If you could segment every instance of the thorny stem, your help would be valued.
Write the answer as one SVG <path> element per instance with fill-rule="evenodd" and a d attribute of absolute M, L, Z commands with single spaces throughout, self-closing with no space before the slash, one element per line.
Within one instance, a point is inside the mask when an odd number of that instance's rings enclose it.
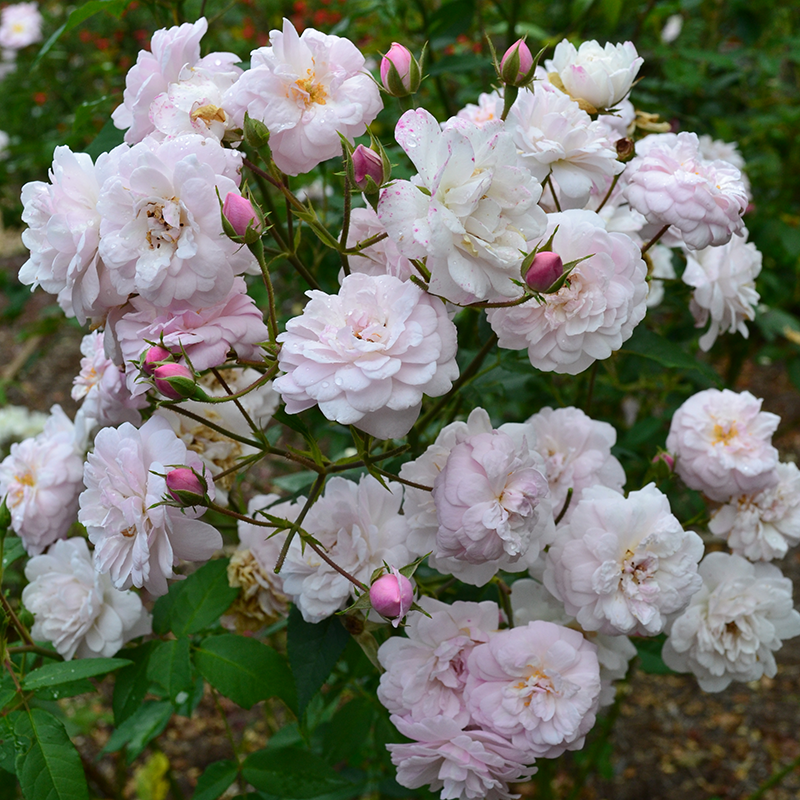
<path fill-rule="evenodd" d="M 21 622 L 11 606 L 2 592 L 0 590 L 0 604 L 14 627 L 19 634 L 21 639 L 29 646 L 36 646 L 26 627 Z"/>
<path fill-rule="evenodd" d="M 364 240 L 357 242 L 352 248 L 343 248 L 342 253 L 349 255 L 359 254 L 363 250 L 389 237 L 388 234 L 384 232 L 371 236 Z"/>
<path fill-rule="evenodd" d="M 21 645 L 6 648 L 6 652 L 12 655 L 19 653 L 31 653 L 59 661 L 63 661 L 63 656 L 56 651 L 35 645 Z"/>
<path fill-rule="evenodd" d="M 548 185 L 550 189 L 557 211 L 561 212 L 562 210 L 551 179 L 551 174 L 548 174 L 544 181 L 542 185 Z"/>
<path fill-rule="evenodd" d="M 424 491 L 431 492 L 433 491 L 433 487 L 428 486 L 414 482 L 391 473 L 375 466 L 370 462 L 369 466 L 383 476 L 397 482 Z"/>
<path fill-rule="evenodd" d="M 613 191 L 617 184 L 622 173 L 618 173 L 618 174 L 614 176 L 613 180 L 607 192 L 602 201 L 596 210 L 596 214 L 601 210 L 609 199 Z"/>
<path fill-rule="evenodd" d="M 223 721 L 227 737 L 230 743 L 234 759 L 237 763 L 238 768 L 240 765 L 241 761 L 233 733 L 228 721 L 227 716 L 222 708 L 217 691 L 213 686 L 210 686 L 211 693 L 216 710 Z"/>
<path fill-rule="evenodd" d="M 586 415 L 590 415 L 596 378 L 598 369 L 599 362 L 595 361 L 592 366 L 591 373 L 590 373 L 585 411 Z"/>
<path fill-rule="evenodd" d="M 215 481 L 225 477 L 232 473 L 237 472 L 243 468 L 248 467 L 266 457 L 267 453 L 262 451 L 249 457 L 213 476 Z"/>
<path fill-rule="evenodd" d="M 514 624 L 513 611 L 510 600 L 511 590 L 507 583 L 498 577 L 495 581 L 498 589 L 499 599 L 499 603 L 507 619 L 509 628 L 513 628 Z"/>
<path fill-rule="evenodd" d="M 298 517 L 292 525 L 287 535 L 282 547 L 274 569 L 275 574 L 280 572 L 292 541 L 311 507 L 322 492 L 326 478 L 326 473 L 323 472 L 318 475 L 313 485 L 306 502 Z"/>
<path fill-rule="evenodd" d="M 344 172 L 344 199 L 342 229 L 339 242 L 340 244 L 340 260 L 345 275 L 350 275 L 350 270 L 348 256 L 345 251 L 350 226 L 351 210 L 351 187 L 349 170 L 347 167 L 347 152 L 343 144 L 342 149 L 345 169 Z"/>
<path fill-rule="evenodd" d="M 569 487 L 565 501 L 558 515 L 555 520 L 556 527 L 561 521 L 565 515 L 570 505 L 574 491 L 573 487 Z"/>
<path fill-rule="evenodd" d="M 310 547 L 330 566 L 354 585 L 361 590 L 368 593 L 369 591 L 369 587 L 362 583 L 328 557 L 320 547 L 311 541 L 306 541 L 306 545 Z"/>
<path fill-rule="evenodd" d="M 242 415 L 253 432 L 258 436 L 262 436 L 263 432 L 256 424 L 243 406 L 238 398 L 233 397 L 234 394 L 220 372 L 215 366 L 210 369 L 212 373 L 221 385 L 227 394 L 233 401 L 239 411 Z"/>
<path fill-rule="evenodd" d="M 345 471 L 356 468 L 368 466 L 362 458 L 357 460 L 349 461 L 343 464 L 334 464 L 327 467 L 327 474 L 332 474 Z M 402 445 L 386 452 L 375 456 L 371 456 L 369 460 L 370 465 L 401 455 L 409 450 L 409 445 Z"/>
<path fill-rule="evenodd" d="M 274 289 L 269 270 L 265 257 L 263 243 L 262 245 L 260 239 L 257 247 L 253 248 L 258 261 L 262 276 L 268 295 L 268 326 L 270 334 L 270 343 L 275 344 L 278 334 L 277 314 Z M 287 214 L 289 214 L 289 210 L 287 206 Z M 289 234 L 291 237 L 291 230 Z"/>
<path fill-rule="evenodd" d="M 263 449 L 262 443 L 238 435 L 195 413 L 183 408 L 180 404 L 162 403 L 161 406 L 172 410 L 220 433 L 234 440 L 258 449 Z"/>
<path fill-rule="evenodd" d="M 658 242 L 667 231 L 671 225 L 668 224 L 661 228 L 655 236 L 645 245 L 643 247 L 641 251 L 642 255 L 643 255 L 654 245 Z"/>

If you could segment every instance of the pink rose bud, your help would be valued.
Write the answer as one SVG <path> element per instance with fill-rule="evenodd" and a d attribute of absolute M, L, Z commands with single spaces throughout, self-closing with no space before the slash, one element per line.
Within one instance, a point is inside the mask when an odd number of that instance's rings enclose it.
<path fill-rule="evenodd" d="M 522 86 L 529 82 L 532 77 L 532 72 L 534 65 L 534 60 L 530 50 L 523 39 L 520 39 L 508 49 L 501 60 L 500 67 L 500 74 L 504 83 L 514 86 Z"/>
<path fill-rule="evenodd" d="M 207 482 L 193 470 L 187 467 L 180 467 L 170 471 L 166 475 L 166 483 L 169 494 L 174 500 L 184 506 L 194 506 L 206 504 Z"/>
<path fill-rule="evenodd" d="M 668 452 L 661 452 L 656 455 L 652 460 L 652 464 L 657 464 L 662 461 L 667 467 L 670 472 L 674 471 L 674 467 L 675 461 L 674 457 Z"/>
<path fill-rule="evenodd" d="M 374 193 L 383 181 L 383 164 L 380 154 L 359 144 L 354 150 L 352 158 L 355 185 L 364 192 L 371 188 Z M 374 186 L 370 186 L 369 178 L 374 182 Z"/>
<path fill-rule="evenodd" d="M 174 363 L 167 363 L 155 368 L 153 375 L 155 385 L 157 390 L 166 397 L 173 400 L 180 400 L 194 395 L 197 387 L 193 373 L 185 365 Z"/>
<path fill-rule="evenodd" d="M 161 362 L 171 361 L 173 357 L 172 353 L 163 347 L 157 345 L 149 348 L 142 363 L 142 368 L 147 375 L 152 375 L 154 371 Z"/>
<path fill-rule="evenodd" d="M 556 253 L 549 251 L 540 251 L 535 255 L 525 276 L 526 283 L 533 291 L 544 292 L 556 282 L 563 274 L 563 261 Z"/>
<path fill-rule="evenodd" d="M 234 192 L 229 192 L 225 198 L 222 209 L 222 213 L 229 222 L 235 233 L 239 236 L 245 236 L 249 225 L 258 226 L 258 217 L 250 200 Z"/>
<path fill-rule="evenodd" d="M 387 92 L 396 97 L 404 97 L 417 91 L 421 78 L 421 70 L 419 64 L 408 49 L 404 46 L 395 42 L 383 58 L 380 67 L 381 80 Z"/>
<path fill-rule="evenodd" d="M 383 575 L 372 584 L 369 594 L 372 606 L 382 616 L 392 621 L 392 624 L 396 627 L 409 611 L 413 601 L 413 586 L 410 580 L 400 573 L 396 568 L 392 568 L 391 573 Z"/>

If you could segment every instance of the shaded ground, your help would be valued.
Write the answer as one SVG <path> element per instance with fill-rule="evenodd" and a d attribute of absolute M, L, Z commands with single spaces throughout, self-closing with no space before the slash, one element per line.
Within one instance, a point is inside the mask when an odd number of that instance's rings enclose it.
<path fill-rule="evenodd" d="M 611 760 L 600 761 L 606 776 L 592 778 L 578 797 L 590 800 L 736 800 L 749 797 L 772 773 L 800 755 L 800 637 L 786 644 L 778 655 L 778 676 L 747 685 L 736 684 L 717 695 L 702 694 L 691 677 L 637 674 L 628 688 L 611 739 Z M 26 304 L 21 316 L 0 326 L 0 386 L 5 387 L 8 402 L 46 412 L 56 401 L 71 415 L 76 409 L 70 397 L 71 381 L 79 367 L 81 330 L 63 322 L 51 333 L 43 323 L 53 309 L 52 297 L 37 291 Z M 232 755 L 225 729 L 211 696 L 207 695 L 191 719 L 175 717 L 157 743 L 170 759 L 182 790 L 189 795 L 197 778 L 207 764 Z M 800 398 L 778 365 L 767 367 L 749 366 L 739 385 L 766 399 L 763 407 L 782 416 L 783 421 L 776 440 L 783 459 L 800 460 Z M 126 796 L 136 797 L 134 769 L 145 761 L 144 755 L 131 769 L 109 757 L 98 763 L 94 760 L 110 734 L 111 715 L 100 697 L 96 696 L 67 702 L 66 710 L 75 723 L 76 741 L 97 781 L 113 781 L 116 769 L 129 778 Z M 235 738 L 244 740 L 246 750 L 256 750 L 269 734 L 262 709 L 246 712 L 224 698 L 220 700 Z M 578 765 L 565 758 L 554 764 L 554 797 L 568 798 Z M 764 800 L 795 800 L 800 797 L 800 769 L 763 794 Z M 800 597 L 800 552 L 796 551 L 777 565 L 794 581 L 796 598 Z M 24 254 L 0 260 L 0 269 L 12 278 L 24 260 Z M 14 297 L 0 299 L 0 315 L 13 305 Z M 532 787 L 519 787 L 525 797 L 536 796 Z M 13 249 L 14 241 L 7 237 L 0 250 Z"/>

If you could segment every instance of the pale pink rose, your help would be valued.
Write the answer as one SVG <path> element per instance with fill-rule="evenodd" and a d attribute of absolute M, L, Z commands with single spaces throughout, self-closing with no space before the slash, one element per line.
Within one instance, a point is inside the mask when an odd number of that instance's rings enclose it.
<path fill-rule="evenodd" d="M 126 130 L 125 141 L 131 144 L 139 142 L 157 129 L 150 117 L 152 104 L 158 96 L 168 92 L 170 85 L 192 76 L 195 67 L 212 74 L 221 73 L 240 72 L 233 64 L 240 59 L 232 53 L 214 53 L 201 60 L 199 43 L 209 25 L 204 17 L 192 24 L 188 23 L 155 32 L 150 43 L 150 51 L 143 50 L 139 52 L 136 63 L 127 74 L 123 102 L 111 115 L 116 128 Z"/>
<path fill-rule="evenodd" d="M 457 601 L 449 605 L 423 595 L 417 602 L 426 614 L 416 611 L 409 614 L 405 628 L 406 637 L 390 637 L 378 649 L 378 659 L 384 670 L 377 693 L 380 701 L 391 713 L 419 721 L 442 715 L 457 722 L 461 728 L 469 722 L 470 716 L 463 699 L 463 693 L 466 682 L 466 662 L 470 651 L 478 644 L 485 643 L 500 626 L 500 612 L 496 603 L 488 600 L 480 603 Z"/>
<path fill-rule="evenodd" d="M 11 51 L 18 50 L 40 41 L 42 37 L 42 17 L 39 11 L 37 2 L 22 2 L 5 6 L 0 13 L 0 47 Z"/>
<path fill-rule="evenodd" d="M 778 480 L 777 476 L 778 452 L 771 443 L 771 438 L 781 420 L 777 415 L 761 411 L 761 401 L 748 392 L 737 393 L 730 390 L 707 389 L 694 395 L 682 404 L 674 414 L 665 447 L 676 459 L 676 471 L 686 485 L 704 493 L 711 499 L 724 502 L 739 494 L 753 494 L 776 485 Z"/>
<path fill-rule="evenodd" d="M 57 404 L 51 410 L 51 414 L 41 434 L 11 445 L 10 453 L 0 464 L 0 497 L 4 497 L 11 519 L 11 529 L 21 538 L 28 555 L 37 555 L 56 540 L 65 538 L 76 518 L 78 498 L 82 488 L 83 461 L 78 452 L 73 424 Z"/>
<path fill-rule="evenodd" d="M 532 448 L 536 450 L 544 460 L 545 474 L 551 494 L 553 513 L 559 515 L 564 506 L 570 488 L 573 492 L 562 522 L 569 520 L 584 491 L 594 485 L 604 486 L 620 493 L 625 482 L 625 473 L 618 459 L 611 454 L 611 449 L 616 443 L 616 431 L 609 423 L 593 420 L 580 409 L 573 407 L 554 409 L 546 406 L 523 423 L 505 423 L 500 429 L 519 441 L 524 437 Z"/>
<path fill-rule="evenodd" d="M 223 203 L 222 213 L 238 236 L 244 237 L 247 233 L 248 228 L 255 229 L 259 226 L 258 217 L 251 201 L 247 198 L 235 193 L 231 192 L 227 194 Z"/>
<path fill-rule="evenodd" d="M 372 573 L 386 562 L 404 564 L 410 561 L 405 543 L 408 528 L 404 517 L 399 513 L 402 500 L 402 485 L 389 482 L 386 488 L 370 475 L 366 475 L 357 483 L 336 476 L 328 480 L 322 497 L 312 506 L 303 523 L 303 528 L 312 534 L 331 559 L 363 584 L 369 585 Z M 307 622 L 318 622 L 344 607 L 354 596 L 352 583 L 329 565 L 310 547 L 301 545 L 300 537 L 294 538 L 281 573 L 285 593 L 290 596 Z"/>
<path fill-rule="evenodd" d="M 694 531 L 685 531 L 671 511 L 667 497 L 651 483 L 626 498 L 606 487 L 596 486 L 585 491 L 568 524 L 561 527 L 547 555 L 544 584 L 553 595 L 564 603 L 566 612 L 575 617 L 583 629 L 612 635 L 621 634 L 656 635 L 664 630 L 670 616 L 684 608 L 701 583 L 696 567 L 703 554 L 702 540 Z"/>
<path fill-rule="evenodd" d="M 412 64 L 415 60 L 408 48 L 394 41 L 389 50 L 381 59 L 380 70 L 381 82 L 388 93 L 398 97 L 407 95 L 415 91 L 417 87 L 412 85 Z M 401 86 L 395 87 L 390 78 L 392 65 L 395 69 Z"/>
<path fill-rule="evenodd" d="M 465 730 L 447 717 L 439 717 L 416 722 L 393 715 L 392 722 L 403 735 L 413 740 L 410 744 L 387 744 L 393 763 L 397 768 L 397 783 L 413 790 L 428 785 L 433 792 L 441 790 L 441 797 L 457 800 L 511 800 L 520 796 L 510 792 L 509 783 L 527 781 L 536 771 L 535 767 L 524 765 L 532 760 L 526 752 L 513 747 L 504 736 L 478 729 Z"/>
<path fill-rule="evenodd" d="M 338 295 L 330 295 L 313 290 L 306 293 L 310 300 L 301 316 L 291 319 L 278 339 L 282 344 L 279 356 L 279 366 L 283 373 L 274 383 L 275 390 L 282 396 L 289 414 L 298 413 L 316 404 L 327 418 L 346 425 L 351 424 L 381 439 L 403 437 L 416 421 L 424 394 L 434 397 L 446 394 L 458 374 L 456 359 L 456 328 L 448 317 L 444 304 L 413 284 L 388 275 L 375 276 L 355 273 L 344 278 Z"/>
<path fill-rule="evenodd" d="M 99 250 L 114 288 L 124 296 L 136 293 L 162 309 L 200 308 L 220 302 L 229 294 L 236 276 L 254 265 L 254 258 L 249 252 L 223 235 L 218 196 L 237 191 L 238 171 L 242 156 L 239 152 L 223 148 L 214 140 L 187 134 L 161 143 L 149 138 L 120 154 L 117 173 L 105 180 L 96 207 L 101 217 Z"/>
<path fill-rule="evenodd" d="M 722 160 L 729 163 L 741 171 L 741 179 L 747 192 L 748 199 L 752 201 L 752 196 L 749 179 L 745 171 L 745 161 L 736 144 L 713 139 L 710 135 L 704 134 L 699 137 L 699 148 L 701 156 L 708 161 Z"/>
<path fill-rule="evenodd" d="M 588 200 L 593 187 L 599 190 L 607 180 L 622 171 L 623 166 L 617 159 L 616 149 L 598 122 L 594 122 L 570 97 L 546 82 L 537 81 L 532 88 L 521 90 L 506 120 L 506 130 L 511 134 L 518 153 L 519 164 L 529 170 L 537 180 L 544 181 L 548 175 L 555 186 L 562 208 L 583 208 Z M 542 202 L 553 206 L 551 193 L 549 189 L 542 195 Z"/>
<path fill-rule="evenodd" d="M 595 720 L 601 686 L 596 646 L 588 642 L 580 632 L 547 621 L 533 621 L 524 626 L 497 632 L 487 643 L 475 647 L 468 656 L 465 698 L 474 722 L 484 729 L 507 738 L 531 760 L 535 757 L 554 758 L 566 751 L 580 749 Z"/>
<path fill-rule="evenodd" d="M 681 277 L 683 282 L 694 288 L 690 308 L 696 323 L 696 327 L 703 327 L 710 318 L 711 322 L 708 330 L 699 340 L 700 348 L 704 351 L 710 350 L 720 332 L 732 333 L 737 331 L 747 339 L 749 333 L 744 321 L 754 319 L 756 308 L 760 297 L 755 287 L 755 280 L 761 272 L 762 256 L 753 243 L 747 242 L 748 232 L 745 227 L 742 236 L 733 237 L 727 244 L 687 253 L 687 265 Z"/>
<path fill-rule="evenodd" d="M 165 476 L 170 467 L 185 465 L 205 476 L 210 497 L 214 498 L 213 481 L 198 455 L 188 450 L 164 419 L 155 415 L 138 430 L 127 422 L 116 428 L 104 428 L 96 435 L 94 452 L 90 453 L 84 472 L 85 491 L 80 495 L 79 521 L 86 526 L 90 541 L 95 545 L 95 558 L 98 571 L 109 574 L 116 588 L 144 587 L 153 595 L 167 594 L 168 580 L 179 578 L 172 569 L 183 560 L 205 562 L 222 546 L 221 536 L 214 527 L 197 519 L 203 512 L 203 508 L 177 508 L 161 504 L 167 495 Z"/>
<path fill-rule="evenodd" d="M 524 39 L 519 39 L 506 50 L 500 62 L 500 72 L 503 82 L 515 86 L 520 86 L 532 76 L 532 69 L 534 65 L 534 58 Z M 516 59 L 516 70 L 512 68 Z"/>
<path fill-rule="evenodd" d="M 21 197 L 24 208 L 22 218 L 28 227 L 22 234 L 23 243 L 30 251 L 30 257 L 20 270 L 19 279 L 23 284 L 42 287 L 47 292 L 57 295 L 58 303 L 68 316 L 74 316 L 83 324 L 90 317 L 103 317 L 110 308 L 125 302 L 126 296 L 115 289 L 98 254 L 100 219 L 96 207 L 102 181 L 115 171 L 117 158 L 127 148 L 121 147 L 99 157 L 96 166 L 87 154 L 72 152 L 66 145 L 55 148 L 49 183 L 37 181 L 25 184 Z"/>
<path fill-rule="evenodd" d="M 180 310 L 163 309 L 140 296 L 131 298 L 129 302 L 109 317 L 107 334 L 114 337 L 122 359 L 125 364 L 128 389 L 135 395 L 143 394 L 150 387 L 142 380 L 139 365 L 153 342 L 163 342 L 163 346 L 172 353 L 177 362 L 184 363 L 184 352 L 197 372 L 224 364 L 230 350 L 234 350 L 239 358 L 257 361 L 261 352 L 259 344 L 269 340 L 269 332 L 263 321 L 262 313 L 247 293 L 244 278 L 235 277 L 229 294 L 218 303 L 196 309 Z"/>
<path fill-rule="evenodd" d="M 557 74 L 566 92 L 576 100 L 583 100 L 597 110 L 614 108 L 628 94 L 643 62 L 632 42 L 617 44 L 606 43 L 604 47 L 595 40 L 581 42 L 578 49 L 565 38 L 555 48 L 553 59 L 544 62 L 548 72 Z"/>
<path fill-rule="evenodd" d="M 694 596 L 688 608 L 673 623 L 662 653 L 665 663 L 676 671 L 693 673 L 704 691 L 715 692 L 723 690 L 733 681 L 754 682 L 764 676 L 775 677 L 777 670 L 774 654 L 782 645 L 783 640 L 800 635 L 800 613 L 792 607 L 792 584 L 775 565 L 761 563 L 751 564 L 739 555 L 716 552 L 708 555 L 700 565 L 700 574 L 703 580 L 702 588 Z"/>
<path fill-rule="evenodd" d="M 496 562 L 499 569 L 514 563 L 533 548 L 537 551 L 548 542 L 539 541 L 533 534 L 545 532 L 539 524 L 539 504 L 548 494 L 547 481 L 530 457 L 527 442 L 518 447 L 510 436 L 498 431 L 471 436 L 451 450 L 444 467 L 434 482 L 433 495 L 439 526 L 436 538 L 436 556 L 459 559 L 472 564 Z"/>
<path fill-rule="evenodd" d="M 417 271 L 408 259 L 400 253 L 394 241 L 387 237 L 355 254 L 348 256 L 348 261 L 351 271 L 373 275 L 388 274 L 405 281 L 412 275 L 418 275 Z M 354 247 L 358 242 L 386 232 L 375 211 L 369 207 L 352 209 L 347 241 L 347 247 Z"/>
<path fill-rule="evenodd" d="M 676 135 L 673 144 L 660 138 L 628 164 L 625 173 L 625 194 L 631 206 L 645 216 L 648 221 L 659 226 L 672 225 L 680 234 L 687 247 L 693 250 L 726 244 L 734 233 L 740 234 L 743 228 L 742 216 L 748 204 L 747 194 L 739 170 L 726 161 L 707 161 L 700 155 L 698 137 L 693 133 L 683 132 Z M 643 151 L 637 144 L 637 152 Z"/>
<path fill-rule="evenodd" d="M 518 166 L 514 143 L 499 121 L 479 127 L 466 119 L 452 118 L 442 127 L 425 109 L 405 112 L 396 126 L 395 137 L 418 171 L 411 181 L 395 181 L 381 192 L 377 215 L 401 253 L 409 258 L 424 259 L 431 276 L 430 291 L 454 302 L 464 303 L 517 294 L 519 288 L 511 281 L 518 280 L 527 240 L 540 235 L 545 226 L 545 215 L 537 204 L 541 194 L 541 185 L 524 167 Z"/>
<path fill-rule="evenodd" d="M 25 576 L 29 582 L 22 592 L 22 603 L 35 617 L 31 633 L 35 640 L 50 641 L 67 662 L 74 657 L 83 658 L 112 657 L 131 639 L 151 632 L 153 620 L 134 591 L 120 591 L 113 587 L 108 575 L 97 573 L 85 539 L 73 537 L 53 544 L 45 555 L 36 555 L 25 565 Z"/>
<path fill-rule="evenodd" d="M 552 246 L 565 263 L 590 256 L 578 264 L 558 292 L 542 296 L 542 302 L 532 299 L 520 305 L 487 310 L 487 318 L 498 336 L 500 348 L 527 349 L 531 364 L 541 370 L 575 375 L 585 370 L 597 360 L 605 359 L 622 346 L 645 315 L 647 290 L 646 275 L 647 269 L 637 245 L 627 235 L 607 232 L 601 218 L 593 211 L 573 210 L 548 215 L 548 226 L 541 240 L 532 244 L 543 244 L 558 226 Z"/>
<path fill-rule="evenodd" d="M 105 355 L 102 332 L 94 331 L 84 337 L 81 343 L 81 370 L 74 380 L 71 395 L 75 401 L 82 400 L 82 409 L 88 425 L 103 427 L 116 425 L 126 421 L 136 425 L 142 421 L 139 410 L 147 406 L 146 398 L 132 396 L 125 382 L 124 372 Z"/>
<path fill-rule="evenodd" d="M 379 89 L 365 70 L 365 59 L 351 41 L 308 28 L 299 36 L 290 21 L 284 18 L 282 31 L 270 31 L 270 45 L 251 52 L 251 66 L 225 95 L 224 105 L 239 128 L 243 125 L 245 111 L 254 119 L 263 122 L 270 132 L 270 150 L 278 168 L 291 176 L 307 172 L 321 162 L 341 155 L 340 133 L 350 141 L 363 134 L 382 108 Z"/>
<path fill-rule="evenodd" d="M 752 561 L 767 561 L 783 558 L 790 547 L 800 544 L 800 472 L 796 464 L 790 462 L 777 465 L 778 484 L 755 494 L 740 494 L 713 512 L 708 528 L 714 535 L 725 539 L 733 552 Z"/>
<path fill-rule="evenodd" d="M 503 97 L 501 92 L 495 91 L 491 93 L 481 93 L 478 98 L 478 104 L 468 104 L 455 115 L 459 118 L 464 119 L 480 127 L 490 122 L 500 120 L 503 109 Z"/>
<path fill-rule="evenodd" d="M 600 708 L 614 703 L 616 695 L 616 682 L 624 678 L 628 671 L 630 661 L 638 654 L 636 648 L 627 636 L 602 634 L 582 631 L 576 620 L 565 611 L 563 604 L 556 600 L 539 581 L 521 578 L 513 583 L 510 596 L 515 626 L 523 626 L 531 622 L 539 620 L 551 622 L 581 631 L 589 641 L 596 645 L 601 679 Z"/>

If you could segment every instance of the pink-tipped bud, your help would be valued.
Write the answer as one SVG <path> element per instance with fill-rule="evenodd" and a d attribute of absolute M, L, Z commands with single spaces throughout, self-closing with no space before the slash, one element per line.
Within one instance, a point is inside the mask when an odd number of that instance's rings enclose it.
<path fill-rule="evenodd" d="M 404 97 L 417 91 L 421 78 L 421 67 L 408 48 L 395 42 L 383 57 L 380 66 L 381 81 L 386 91 L 396 97 Z"/>
<path fill-rule="evenodd" d="M 259 221 L 255 210 L 250 200 L 234 192 L 228 192 L 223 203 L 222 212 L 237 235 L 241 237 L 245 236 L 247 232 L 248 226 L 256 227 Z"/>
<path fill-rule="evenodd" d="M 207 501 L 207 491 L 208 487 L 206 481 L 193 470 L 187 467 L 179 467 L 168 472 L 165 478 L 168 491 L 171 497 L 183 506 L 190 506 L 205 505 Z"/>
<path fill-rule="evenodd" d="M 410 610 L 413 600 L 413 586 L 410 580 L 399 572 L 396 568 L 392 568 L 390 573 L 381 576 L 372 584 L 369 594 L 372 607 L 382 616 L 392 621 L 393 626 L 397 627 L 402 619 Z"/>
<path fill-rule="evenodd" d="M 662 462 L 667 466 L 669 473 L 674 471 L 675 458 L 669 453 L 665 451 L 657 454 L 652 460 L 652 464 L 659 464 L 657 463 Z"/>
<path fill-rule="evenodd" d="M 172 400 L 179 400 L 193 396 L 197 387 L 193 373 L 185 365 L 174 363 L 167 363 L 155 368 L 153 376 L 156 389 L 164 396 Z"/>
<path fill-rule="evenodd" d="M 162 346 L 156 345 L 150 347 L 145 356 L 142 363 L 142 368 L 147 375 L 152 375 L 157 367 L 163 362 L 171 361 L 173 357 L 172 353 Z"/>
<path fill-rule="evenodd" d="M 354 150 L 352 158 L 355 186 L 362 191 L 372 190 L 373 193 L 380 187 L 383 181 L 383 163 L 380 154 L 360 144 Z"/>
<path fill-rule="evenodd" d="M 534 58 L 524 39 L 518 39 L 506 52 L 500 61 L 500 76 L 505 84 L 519 87 L 528 84 L 533 76 Z"/>
<path fill-rule="evenodd" d="M 545 292 L 563 275 L 563 262 L 559 255 L 551 251 L 540 251 L 534 257 L 525 275 L 525 281 L 532 290 L 538 292 Z"/>

